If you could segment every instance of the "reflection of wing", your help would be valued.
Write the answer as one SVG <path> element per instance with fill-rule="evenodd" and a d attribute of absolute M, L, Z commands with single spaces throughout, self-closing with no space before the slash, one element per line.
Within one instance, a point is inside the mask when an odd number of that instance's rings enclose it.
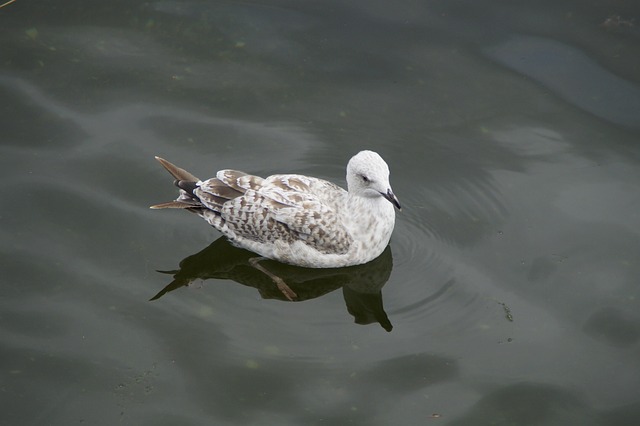
<path fill-rule="evenodd" d="M 357 324 L 367 324 L 377 321 L 389 332 L 392 327 L 383 309 L 381 290 L 390 276 L 392 265 L 391 250 L 389 246 L 380 257 L 366 264 L 343 268 L 318 269 L 297 267 L 273 261 L 263 261 L 263 265 L 283 279 L 297 295 L 297 302 L 319 297 L 343 287 L 344 297 L 348 310 L 355 318 Z M 170 292 L 198 280 L 214 279 L 225 279 L 232 280 L 240 284 L 256 288 L 264 299 L 277 299 L 286 301 L 285 297 L 270 278 L 250 265 L 249 260 L 255 257 L 255 253 L 233 246 L 225 237 L 221 237 L 203 250 L 182 260 L 179 270 L 163 272 L 173 274 L 173 281 L 156 294 L 151 300 L 156 300 Z"/>

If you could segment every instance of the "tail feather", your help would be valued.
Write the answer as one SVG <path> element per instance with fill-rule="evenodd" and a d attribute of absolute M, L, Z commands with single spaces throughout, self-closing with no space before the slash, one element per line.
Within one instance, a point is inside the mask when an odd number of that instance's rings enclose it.
<path fill-rule="evenodd" d="M 197 182 L 182 180 L 176 180 L 174 183 L 177 187 L 181 189 L 187 193 L 187 195 L 192 196 L 195 194 L 194 192 L 197 187 L 198 187 L 196 183 Z"/>
<path fill-rule="evenodd" d="M 185 170 L 178 167 L 162 158 L 155 156 L 156 160 L 175 178 L 174 184 L 180 188 L 181 195 L 177 200 L 158 204 L 150 206 L 151 209 L 164 209 L 168 208 L 179 209 L 194 209 L 201 208 L 202 205 L 197 198 L 193 196 L 193 190 L 200 179 Z"/>
<path fill-rule="evenodd" d="M 182 181 L 197 182 L 201 180 L 187 171 L 178 167 L 166 160 L 157 156 L 154 158 L 177 180 Z"/>
<path fill-rule="evenodd" d="M 171 201 L 167 202 L 158 204 L 150 206 L 151 209 L 164 209 L 168 208 L 179 209 L 183 209 L 198 208 L 203 206 L 200 204 L 191 203 L 179 201 Z"/>

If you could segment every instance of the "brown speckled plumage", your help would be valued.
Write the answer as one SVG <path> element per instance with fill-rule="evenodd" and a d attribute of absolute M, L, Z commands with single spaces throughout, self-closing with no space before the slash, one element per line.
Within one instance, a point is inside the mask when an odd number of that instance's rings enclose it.
<path fill-rule="evenodd" d="M 214 178 L 203 181 L 163 159 L 155 157 L 176 179 L 176 183 L 180 188 L 180 196 L 175 201 L 157 205 L 151 208 L 181 208 L 196 212 L 235 244 L 269 258 L 292 264 L 309 267 L 340 267 L 368 262 L 378 256 L 388 244 L 395 220 L 394 206 L 400 207 L 388 184 L 388 167 L 379 155 L 370 151 L 362 151 L 350 160 L 347 170 L 348 192 L 332 183 L 318 178 L 290 174 L 269 176 L 265 179 L 234 170 L 220 170 Z"/>

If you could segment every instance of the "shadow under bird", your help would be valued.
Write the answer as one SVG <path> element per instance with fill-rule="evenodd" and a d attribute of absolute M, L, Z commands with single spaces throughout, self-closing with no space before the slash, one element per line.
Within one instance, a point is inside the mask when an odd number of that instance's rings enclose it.
<path fill-rule="evenodd" d="M 154 205 L 153 209 L 172 208 L 185 209 L 197 214 L 228 238 L 233 245 L 261 255 L 252 259 L 250 264 L 270 277 L 287 298 L 292 299 L 297 296 L 282 279 L 259 264 L 265 258 L 292 265 L 313 268 L 335 268 L 364 264 L 378 257 L 388 245 L 395 223 L 395 208 L 402 209 L 392 190 L 389 181 L 389 169 L 385 161 L 376 152 L 365 150 L 352 157 L 347 166 L 347 191 L 323 179 L 295 174 L 278 174 L 264 178 L 239 171 L 227 169 L 218 171 L 215 177 L 203 181 L 186 171 L 159 157 L 155 157 L 175 179 L 174 183 L 179 189 L 179 196 L 175 201 Z"/>

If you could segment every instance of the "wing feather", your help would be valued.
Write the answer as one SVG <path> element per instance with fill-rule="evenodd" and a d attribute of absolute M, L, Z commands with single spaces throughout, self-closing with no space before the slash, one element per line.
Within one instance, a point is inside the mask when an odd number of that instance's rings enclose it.
<path fill-rule="evenodd" d="M 256 190 L 263 185 L 264 179 L 258 176 L 252 175 L 240 171 L 227 169 L 225 170 L 221 170 L 217 172 L 216 177 L 219 180 L 230 187 L 235 189 L 240 192 L 244 193 L 248 189 L 252 189 Z"/>
<path fill-rule="evenodd" d="M 194 193 L 206 207 L 217 212 L 219 212 L 223 205 L 228 201 L 243 195 L 245 191 L 240 191 L 228 185 L 224 182 L 216 178 L 212 178 L 200 183 L 194 192 Z"/>
<path fill-rule="evenodd" d="M 202 182 L 190 173 L 161 158 L 155 157 L 177 180 L 195 184 L 195 190 L 187 192 L 182 188 L 178 200 L 153 206 L 152 208 L 173 208 L 198 210 L 203 217 L 216 228 L 220 229 L 226 227 L 235 234 L 247 239 L 264 243 L 272 243 L 279 240 L 291 243 L 300 241 L 321 252 L 341 254 L 347 252 L 354 241 L 339 219 L 340 199 L 347 192 L 330 182 L 316 178 L 292 174 L 271 176 L 265 179 L 239 171 L 227 169 L 217 172 L 216 177 Z"/>
<path fill-rule="evenodd" d="M 342 254 L 348 251 L 352 238 L 341 223 L 335 210 L 316 195 L 308 192 L 310 187 L 307 183 L 297 179 L 269 177 L 258 190 L 248 189 L 243 196 L 226 202 L 221 211 L 222 216 L 235 233 L 256 241 L 267 243 L 277 240 L 283 240 L 290 243 L 301 241 L 320 252 Z"/>

